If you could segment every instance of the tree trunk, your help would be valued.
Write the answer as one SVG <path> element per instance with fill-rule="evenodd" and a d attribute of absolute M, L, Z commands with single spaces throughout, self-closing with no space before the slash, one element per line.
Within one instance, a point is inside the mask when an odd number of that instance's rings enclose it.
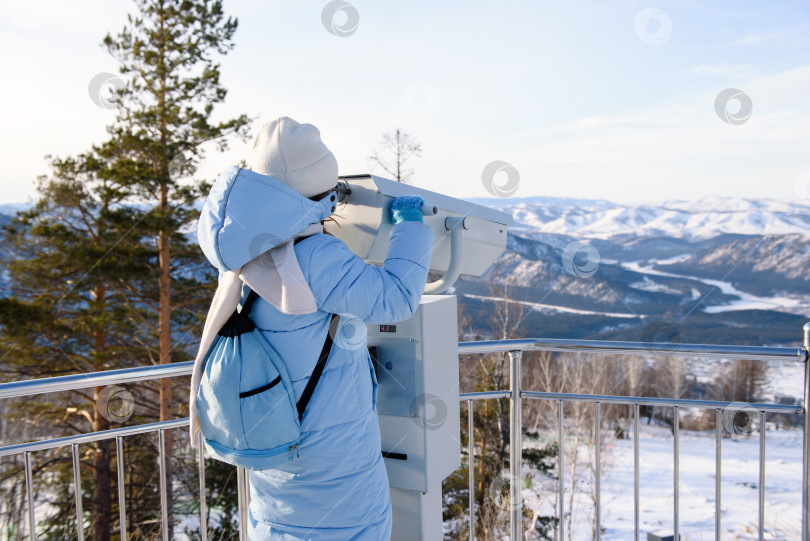
<path fill-rule="evenodd" d="M 485 491 L 489 488 L 485 486 L 486 472 L 486 460 L 485 462 L 487 444 L 485 431 L 481 429 L 479 438 L 481 451 L 480 450 L 479 471 L 478 477 L 479 481 L 479 490 L 480 504 L 483 504 L 485 496 Z M 485 422 L 488 416 L 488 401 L 484 400 L 483 403 L 483 410 L 482 418 Z"/>
<path fill-rule="evenodd" d="M 111 498 L 110 451 L 109 440 L 97 441 L 94 447 L 94 501 L 92 523 L 93 541 L 108 541 L 110 536 Z M 93 331 L 94 349 L 96 360 L 94 370 L 99 371 L 105 369 L 107 351 L 104 327 L 96 326 Z M 109 423 L 99 408 L 100 404 L 99 397 L 105 386 L 99 386 L 94 388 L 93 430 L 97 432 L 109 429 Z M 104 310 L 106 291 L 104 287 L 96 286 L 92 292 L 94 300 L 92 302 L 97 305 L 97 310 Z"/>
<path fill-rule="evenodd" d="M 111 500 L 110 449 L 109 440 L 102 440 L 95 443 L 94 450 L 94 501 L 92 523 L 93 541 L 109 541 L 110 535 Z M 95 432 L 109 429 L 109 423 L 95 407 L 93 427 Z M 95 397 L 97 405 L 100 392 L 105 386 L 95 387 Z"/>
<path fill-rule="evenodd" d="M 160 364 L 169 364 L 171 360 L 171 278 L 170 235 L 168 219 L 170 211 L 168 194 L 170 178 L 164 177 L 168 172 L 168 164 L 171 157 L 162 156 L 155 164 L 157 177 L 163 179 L 160 185 L 159 206 L 162 215 L 159 234 L 159 334 Z M 164 28 L 165 23 L 163 2 L 158 3 L 158 25 L 160 29 L 158 67 L 160 87 L 156 93 L 160 126 L 160 148 L 166 150 L 168 143 L 166 92 L 166 79 L 168 71 L 167 33 Z M 172 489 L 173 471 L 171 459 L 173 446 L 172 431 L 165 431 L 165 448 L 159 451 L 164 453 L 166 466 L 167 516 L 169 527 L 169 538 L 173 537 L 173 493 Z M 161 421 L 171 420 L 172 392 L 172 379 L 161 379 L 159 405 Z"/>
<path fill-rule="evenodd" d="M 159 263 L 160 267 L 159 288 L 159 334 L 160 364 L 169 364 L 171 360 L 171 323 L 170 274 L 171 270 L 169 236 L 167 230 L 169 225 L 163 224 L 159 236 Z M 169 534 L 172 538 L 173 522 L 173 493 L 172 489 L 173 469 L 171 460 L 173 445 L 172 431 L 165 431 L 165 449 L 161 450 L 165 455 L 166 470 Z M 172 393 L 171 378 L 161 379 L 160 388 L 160 421 L 171 420 Z M 160 207 L 165 217 L 168 211 L 168 186 L 164 183 L 161 187 L 160 200 Z"/>
<path fill-rule="evenodd" d="M 485 455 L 486 448 L 486 444 L 482 432 L 480 439 L 480 456 L 482 457 L 479 461 L 478 484 L 478 489 L 479 505 L 483 503 L 486 488 L 484 483 L 485 481 L 486 466 L 483 458 Z"/>

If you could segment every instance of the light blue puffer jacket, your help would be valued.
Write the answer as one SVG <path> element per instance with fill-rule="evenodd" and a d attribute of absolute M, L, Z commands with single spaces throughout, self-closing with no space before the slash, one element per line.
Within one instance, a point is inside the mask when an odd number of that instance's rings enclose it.
<path fill-rule="evenodd" d="M 382 268 L 368 265 L 351 253 L 341 240 L 321 233 L 299 241 L 293 249 L 319 309 L 307 315 L 286 315 L 260 298 L 254 305 L 250 317 L 286 363 L 297 401 L 304 389 L 325 340 L 331 313 L 342 315 L 329 360 L 303 418 L 299 458 L 276 470 L 250 471 L 251 498 L 249 534 L 251 540 L 388 540 L 391 532 L 391 512 L 387 475 L 381 453 L 376 407 L 376 380 L 368 353 L 365 336 L 367 323 L 392 323 L 409 318 L 417 308 L 425 283 L 432 250 L 432 230 L 419 222 L 404 222 L 392 228 L 388 255 Z M 232 216 L 249 216 L 259 208 L 269 217 L 279 203 L 278 215 L 289 221 L 289 189 L 284 185 L 283 197 L 272 197 L 279 182 L 253 172 L 236 169 L 217 182 L 232 183 L 237 175 L 249 177 L 253 186 L 258 181 L 268 184 L 263 198 L 243 198 L 241 204 L 228 208 Z M 220 237 L 213 220 L 199 230 L 200 243 L 206 254 L 213 253 L 212 241 Z M 246 236 L 276 238 L 278 231 L 290 231 L 290 224 L 265 220 L 261 226 L 275 230 L 245 232 Z M 219 204 L 224 205 L 234 190 L 219 190 Z M 301 197 L 304 213 L 312 202 Z"/>

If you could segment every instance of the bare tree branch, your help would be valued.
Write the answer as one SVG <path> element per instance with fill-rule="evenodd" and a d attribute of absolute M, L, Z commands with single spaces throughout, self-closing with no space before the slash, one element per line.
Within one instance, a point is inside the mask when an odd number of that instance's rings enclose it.
<path fill-rule="evenodd" d="M 405 163 L 412 157 L 421 157 L 421 144 L 410 135 L 397 128 L 393 133 L 387 133 L 382 136 L 382 140 L 368 158 L 372 171 L 376 165 L 380 167 L 397 182 L 407 183 L 413 175 L 413 170 L 404 168 Z"/>

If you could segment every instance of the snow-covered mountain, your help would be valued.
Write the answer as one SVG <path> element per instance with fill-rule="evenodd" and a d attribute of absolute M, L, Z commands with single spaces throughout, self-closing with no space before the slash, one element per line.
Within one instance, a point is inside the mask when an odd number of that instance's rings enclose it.
<path fill-rule="evenodd" d="M 689 201 L 670 201 L 659 204 L 627 205 L 598 200 L 540 197 L 501 199 L 474 199 L 478 203 L 512 213 L 516 223 L 513 231 L 519 234 L 536 232 L 603 239 L 626 236 L 641 237 L 667 237 L 692 240 L 713 238 L 722 233 L 759 235 L 810 234 L 810 200 L 800 201 L 756 200 L 733 198 L 711 198 Z"/>
<path fill-rule="evenodd" d="M 456 284 L 461 303 L 483 323 L 494 302 L 505 302 L 504 297 L 529 310 L 523 335 L 632 340 L 636 341 L 665 340 L 700 343 L 791 344 L 801 340 L 801 325 L 810 318 L 810 203 L 721 198 L 636 206 L 616 204 L 608 201 L 535 197 L 524 199 L 488 199 L 475 202 L 513 213 L 516 223 L 509 231 L 508 248 L 482 278 L 468 277 Z M 493 285 L 508 288 L 508 293 L 493 290 Z"/>

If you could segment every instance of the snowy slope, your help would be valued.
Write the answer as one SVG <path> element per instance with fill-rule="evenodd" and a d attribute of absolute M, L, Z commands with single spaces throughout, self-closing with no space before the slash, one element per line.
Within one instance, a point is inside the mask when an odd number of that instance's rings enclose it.
<path fill-rule="evenodd" d="M 687 239 L 706 239 L 725 233 L 749 235 L 810 234 L 810 201 L 791 202 L 772 200 L 755 200 L 731 198 L 710 198 L 693 201 L 673 201 L 650 205 L 625 205 L 602 200 L 534 197 L 523 199 L 476 199 L 477 203 L 512 213 L 515 219 L 514 232 L 537 232 L 605 239 L 621 236 L 656 237 L 667 237 Z"/>

